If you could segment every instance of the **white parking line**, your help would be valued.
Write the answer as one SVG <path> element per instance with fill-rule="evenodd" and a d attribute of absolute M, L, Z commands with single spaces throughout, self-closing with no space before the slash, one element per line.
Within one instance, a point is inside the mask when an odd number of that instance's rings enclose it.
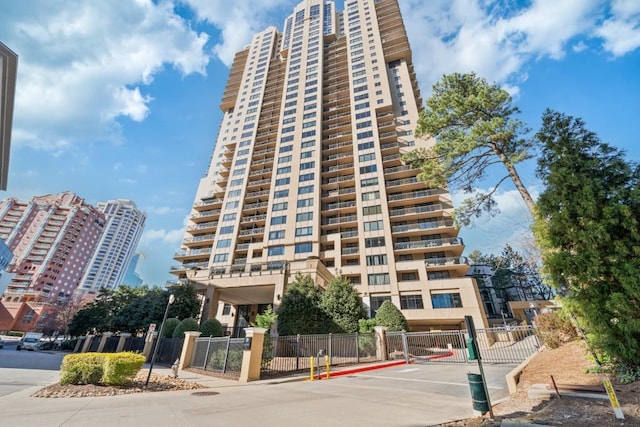
<path fill-rule="evenodd" d="M 391 377 L 361 374 L 358 374 L 358 377 L 363 377 L 379 379 L 395 380 L 400 381 L 414 382 L 429 383 L 447 385 L 461 386 L 468 387 L 469 385 L 465 383 L 448 382 L 442 381 L 426 380 L 406 378 Z M 490 386 L 487 388 L 501 390 L 503 387 Z"/>
<path fill-rule="evenodd" d="M 409 369 L 405 369 L 397 371 L 399 373 L 405 373 L 417 371 L 421 370 L 418 368 L 407 368 Z"/>

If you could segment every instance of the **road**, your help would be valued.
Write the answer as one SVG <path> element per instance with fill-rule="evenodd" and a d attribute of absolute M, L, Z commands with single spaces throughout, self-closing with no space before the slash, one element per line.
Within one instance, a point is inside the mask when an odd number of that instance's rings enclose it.
<path fill-rule="evenodd" d="M 0 398 L 10 394 L 15 393 L 34 386 L 45 386 L 59 381 L 59 369 L 62 359 L 66 353 L 54 352 L 24 351 L 16 351 L 15 343 L 10 343 L 0 350 Z"/>
<path fill-rule="evenodd" d="M 148 393 L 120 396 L 73 399 L 45 399 L 28 397 L 37 387 L 26 388 L 33 385 L 41 386 L 57 381 L 57 371 L 37 369 L 0 368 L 0 379 L 4 395 L 0 396 L 0 413 L 8 425 L 69 426 L 86 426 L 89 419 L 93 427 L 114 425 L 127 426 L 153 425 L 157 426 L 196 425 L 235 425 L 244 421 L 257 422 L 263 426 L 297 425 L 314 426 L 406 426 L 429 425 L 474 416 L 466 372 L 478 372 L 476 363 L 462 364 L 434 363 L 423 365 L 413 364 L 343 376 L 320 381 L 289 381 L 285 379 L 262 381 L 246 384 L 208 377 L 207 385 L 216 395 L 197 396 L 191 391 Z M 25 364 L 42 363 L 50 368 L 58 364 L 63 354 L 28 353 L 10 350 L 1 350 L 0 361 L 7 356 L 6 365 L 15 364 L 7 359 L 18 357 Z M 493 401 L 505 394 L 506 386 L 504 376 L 514 366 L 500 365 L 485 365 Z M 183 372 L 180 376 L 195 378 L 193 373 Z"/>

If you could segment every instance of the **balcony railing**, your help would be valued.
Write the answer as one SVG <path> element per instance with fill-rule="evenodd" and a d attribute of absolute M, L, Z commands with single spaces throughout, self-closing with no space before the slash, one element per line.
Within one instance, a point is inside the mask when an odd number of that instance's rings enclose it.
<path fill-rule="evenodd" d="M 413 198 L 426 197 L 445 193 L 445 190 L 441 189 L 429 189 L 431 190 L 412 191 L 414 192 L 405 193 L 390 195 L 388 197 L 388 201 L 405 200 L 403 199 Z"/>
<path fill-rule="evenodd" d="M 330 218 L 323 222 L 323 225 L 341 224 L 342 223 L 357 221 L 357 215 L 351 215 L 347 216 L 334 218 Z"/>
<path fill-rule="evenodd" d="M 443 209 L 443 204 L 434 204 L 434 205 L 414 207 L 410 208 L 400 209 L 395 209 L 390 211 L 389 213 L 390 217 L 399 216 L 410 214 L 423 213 L 438 211 Z"/>
<path fill-rule="evenodd" d="M 398 242 L 394 244 L 394 250 L 413 249 L 420 249 L 425 248 L 438 247 L 448 245 L 455 245 L 462 244 L 461 239 L 455 238 L 447 238 L 443 239 L 435 239 L 414 241 L 404 242 Z"/>
<path fill-rule="evenodd" d="M 402 225 L 397 225 L 392 227 L 392 232 L 396 233 L 401 232 L 411 231 L 418 230 L 425 230 L 444 227 L 454 227 L 454 220 L 441 220 L 439 221 L 435 221 L 419 223 Z"/>
<path fill-rule="evenodd" d="M 441 257 L 439 258 L 434 258 L 426 259 L 425 262 L 426 266 L 431 267 L 437 266 L 454 265 L 464 265 L 469 263 L 466 257 Z"/>

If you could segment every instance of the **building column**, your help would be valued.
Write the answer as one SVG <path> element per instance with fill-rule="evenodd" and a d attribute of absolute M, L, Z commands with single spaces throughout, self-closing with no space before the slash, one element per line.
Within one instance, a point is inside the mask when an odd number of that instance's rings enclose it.
<path fill-rule="evenodd" d="M 380 361 L 384 361 L 388 360 L 388 354 L 386 342 L 386 333 L 389 328 L 382 326 L 375 326 L 374 329 L 376 345 L 376 356 Z"/>
<path fill-rule="evenodd" d="M 130 333 L 121 333 L 120 336 L 118 344 L 116 350 L 116 352 L 122 352 L 124 349 L 125 344 L 127 339 L 131 337 L 132 334 Z"/>
<path fill-rule="evenodd" d="M 195 341 L 201 334 L 201 332 L 195 331 L 188 331 L 184 333 L 184 342 L 181 353 L 179 361 L 178 369 L 181 370 L 190 366 L 191 361 L 193 353 L 195 349 Z"/>
<path fill-rule="evenodd" d="M 143 355 L 145 356 L 148 361 L 150 357 L 153 347 L 154 341 L 158 340 L 159 342 L 159 337 L 158 332 L 154 332 L 152 333 L 147 335 L 143 351 Z"/>
<path fill-rule="evenodd" d="M 113 333 L 111 332 L 104 332 L 101 338 L 101 340 L 98 346 L 97 351 L 99 353 L 101 353 L 103 350 L 106 343 L 107 339 L 113 335 Z"/>
<path fill-rule="evenodd" d="M 220 299 L 220 290 L 214 286 L 208 286 L 206 296 L 206 301 L 204 305 L 204 309 L 202 315 L 202 320 L 212 319 L 216 317 L 219 303 Z"/>
<path fill-rule="evenodd" d="M 87 352 L 93 339 L 95 338 L 95 335 L 90 335 L 92 334 L 88 335 L 87 335 L 83 344 L 82 348 L 80 352 L 82 353 Z"/>
<path fill-rule="evenodd" d="M 253 327 L 253 328 L 245 328 L 245 341 L 243 345 L 243 357 L 241 371 L 239 381 L 244 382 L 259 380 L 262 362 L 262 356 L 266 329 L 264 328 Z"/>

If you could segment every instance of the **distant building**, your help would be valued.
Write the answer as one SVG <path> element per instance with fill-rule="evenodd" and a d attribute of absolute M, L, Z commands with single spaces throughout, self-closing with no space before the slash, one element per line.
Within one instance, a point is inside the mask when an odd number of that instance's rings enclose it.
<path fill-rule="evenodd" d="M 132 287 L 139 287 L 143 285 L 143 280 L 140 276 L 136 271 L 137 265 L 142 254 L 138 252 L 133 255 L 131 261 L 127 270 L 122 284 Z"/>
<path fill-rule="evenodd" d="M 66 301 L 78 286 L 103 232 L 105 222 L 104 215 L 96 208 L 85 203 L 83 199 L 70 192 L 64 192 L 59 194 L 35 197 L 30 201 L 20 201 L 14 198 L 8 198 L 0 201 L 0 239 L 4 240 L 14 256 L 7 270 L 14 275 L 3 295 L 2 300 L 8 302 L 53 303 Z"/>
<path fill-rule="evenodd" d="M 97 209 L 104 214 L 105 222 L 104 231 L 90 260 L 87 268 L 76 292 L 77 296 L 85 299 L 89 296 L 94 296 L 102 289 L 117 289 L 123 282 L 143 231 L 146 218 L 146 214 L 136 208 L 135 203 L 130 200 L 119 199 L 98 203 Z"/>
<path fill-rule="evenodd" d="M 11 275 L 6 273 L 5 270 L 13 258 L 13 254 L 4 241 L 0 239 L 0 296 L 6 288 L 11 277 Z"/>
<path fill-rule="evenodd" d="M 224 324 L 237 328 L 250 324 L 269 305 L 277 307 L 296 273 L 309 274 L 321 288 L 338 273 L 348 278 L 359 293 L 371 317 L 386 299 L 401 309 L 412 330 L 463 329 L 465 315 L 472 315 L 478 328 L 487 324 L 473 279 L 465 276 L 468 266 L 462 254 L 464 247 L 453 219 L 454 207 L 447 188 L 429 188 L 416 177 L 420 170 L 402 163 L 402 155 L 414 149 L 431 147 L 434 141 L 413 136 L 422 104 L 411 51 L 397 0 L 372 0 L 344 1 L 345 10 L 339 12 L 334 1 L 306 0 L 295 6 L 280 32 L 272 26 L 254 35 L 249 45 L 235 55 L 221 103 L 223 117 L 209 168 L 199 184 L 182 245 L 171 272 L 178 278 L 194 281 L 207 296 L 204 318 L 216 316 Z"/>
<path fill-rule="evenodd" d="M 0 190 L 7 190 L 10 147 L 15 94 L 18 56 L 0 41 Z"/>

